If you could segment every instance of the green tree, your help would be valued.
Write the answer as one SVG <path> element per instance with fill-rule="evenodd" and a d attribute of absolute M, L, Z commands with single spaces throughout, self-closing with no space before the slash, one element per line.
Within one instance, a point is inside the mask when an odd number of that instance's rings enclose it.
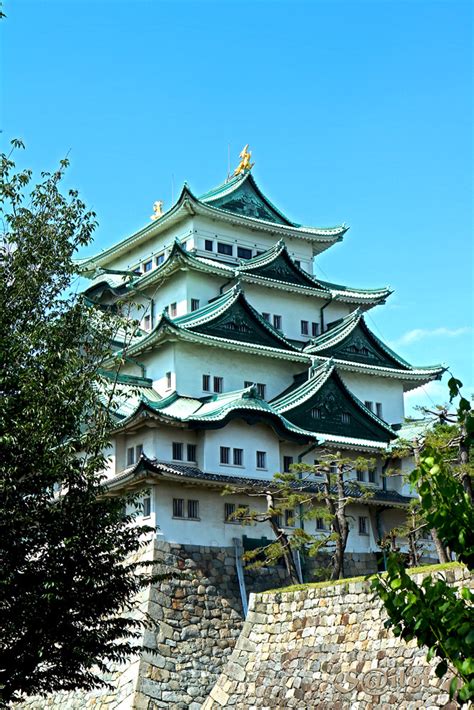
<path fill-rule="evenodd" d="M 467 586 L 458 591 L 448 585 L 445 579 L 427 576 L 420 586 L 407 574 L 400 556 L 392 554 L 389 558 L 387 575 L 374 578 L 372 585 L 382 599 L 389 617 L 386 625 L 392 628 L 394 634 L 406 640 L 417 639 L 418 645 L 428 647 L 428 659 L 439 657 L 436 673 L 440 678 L 450 669 L 454 674 L 450 689 L 451 698 L 456 695 L 460 703 L 468 703 L 474 696 L 474 595 Z M 418 457 L 417 466 L 408 479 L 419 495 L 421 512 L 429 528 L 436 531 L 443 545 L 472 571 L 474 567 L 474 512 L 472 490 L 473 470 L 470 453 L 470 448 L 474 433 L 474 412 L 460 391 L 462 383 L 452 377 L 449 382 L 451 401 L 459 395 L 459 403 L 455 417 L 441 407 L 436 413 L 445 427 L 448 423 L 449 428 L 436 431 L 426 439 Z M 452 427 L 455 418 L 458 425 Z"/>
<path fill-rule="evenodd" d="M 100 672 L 106 671 L 110 662 L 123 661 L 132 650 L 142 622 L 127 614 L 139 589 L 150 579 L 146 568 L 126 560 L 139 553 L 146 530 L 133 526 L 134 516 L 123 516 L 124 498 L 104 497 L 103 469 L 114 407 L 103 406 L 103 382 L 98 369 L 110 353 L 108 344 L 117 322 L 108 313 L 98 313 L 71 290 L 78 271 L 73 259 L 77 249 L 90 243 L 96 223 L 94 213 L 88 211 L 75 190 L 63 195 L 60 187 L 67 161 L 54 173 L 43 173 L 41 182 L 30 190 L 31 171 L 17 171 L 10 153 L 1 157 L 1 198 L 3 221 L 0 261 L 0 371 L 2 396 L 0 406 L 0 702 L 7 703 L 23 693 L 45 693 L 60 689 L 92 688 L 101 684 Z"/>

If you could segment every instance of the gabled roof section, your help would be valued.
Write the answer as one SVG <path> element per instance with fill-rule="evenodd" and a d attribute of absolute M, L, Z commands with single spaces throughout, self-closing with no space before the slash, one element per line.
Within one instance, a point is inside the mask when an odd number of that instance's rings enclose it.
<path fill-rule="evenodd" d="M 287 282 L 292 284 L 327 292 L 328 296 L 331 296 L 329 290 L 297 265 L 289 254 L 283 239 L 281 239 L 271 248 L 262 254 L 246 261 L 242 260 L 238 269 L 239 273 L 252 275 L 283 282 Z"/>
<path fill-rule="evenodd" d="M 255 384 L 241 390 L 200 398 L 181 397 L 176 391 L 161 401 L 151 400 L 144 394 L 133 411 L 117 425 L 117 429 L 123 429 L 133 425 L 143 418 L 152 417 L 165 422 L 174 422 L 186 425 L 194 429 L 210 429 L 221 428 L 233 419 L 242 419 L 251 424 L 261 422 L 269 424 L 281 439 L 303 443 L 314 441 L 318 439 L 313 433 L 292 423 L 279 413 L 268 403 L 259 396 Z"/>
<path fill-rule="evenodd" d="M 271 402 L 273 408 L 298 426 L 302 425 L 321 435 L 328 435 L 328 441 L 333 434 L 336 444 L 338 439 L 342 442 L 350 439 L 354 442 L 360 439 L 372 442 L 388 442 L 397 436 L 390 426 L 381 420 L 350 392 L 339 376 L 332 361 L 309 371 L 309 377 L 304 383 L 291 388 Z"/>
<path fill-rule="evenodd" d="M 300 225 L 290 221 L 262 192 L 257 185 L 253 175 L 248 171 L 232 178 L 199 197 L 200 201 L 240 215 L 291 226 L 299 227 Z"/>
<path fill-rule="evenodd" d="M 297 350 L 287 339 L 267 322 L 248 302 L 238 283 L 235 287 L 200 309 L 173 320 L 176 325 L 192 332 L 256 344 L 293 351 Z"/>

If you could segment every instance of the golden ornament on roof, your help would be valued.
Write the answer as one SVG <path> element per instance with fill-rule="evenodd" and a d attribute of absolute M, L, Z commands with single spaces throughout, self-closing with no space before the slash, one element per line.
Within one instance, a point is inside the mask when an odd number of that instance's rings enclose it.
<path fill-rule="evenodd" d="M 155 220 L 159 219 L 163 214 L 163 204 L 164 204 L 162 200 L 158 200 L 153 203 L 153 213 L 150 217 L 150 219 L 154 221 Z"/>
<path fill-rule="evenodd" d="M 242 150 L 239 157 L 242 159 L 234 172 L 235 177 L 236 176 L 242 173 L 250 171 L 254 164 L 250 162 L 251 158 L 251 151 L 248 150 L 249 144 L 247 144 Z"/>

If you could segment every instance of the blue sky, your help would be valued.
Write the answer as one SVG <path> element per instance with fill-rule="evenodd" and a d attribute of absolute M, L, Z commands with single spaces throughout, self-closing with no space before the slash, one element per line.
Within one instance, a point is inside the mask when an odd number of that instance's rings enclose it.
<path fill-rule="evenodd" d="M 370 311 L 369 326 L 415 365 L 446 362 L 471 390 L 473 385 L 472 122 L 472 3 L 467 1 L 373 0 L 291 2 L 96 0 L 7 0 L 2 28 L 3 59 L 2 114 L 3 138 L 21 137 L 28 145 L 23 161 L 36 171 L 51 169 L 68 152 L 72 164 L 67 179 L 96 211 L 100 224 L 92 254 L 148 223 L 153 201 L 163 199 L 167 209 L 185 179 L 198 194 L 225 179 L 230 145 L 232 166 L 247 141 L 253 151 L 255 178 L 272 200 L 295 221 L 321 226 L 346 222 L 352 226 L 345 239 L 317 260 L 317 274 L 338 282 L 368 287 L 388 284 L 396 290 L 386 305 Z M 444 400 L 445 388 L 437 382 L 409 396 L 410 404 Z"/>

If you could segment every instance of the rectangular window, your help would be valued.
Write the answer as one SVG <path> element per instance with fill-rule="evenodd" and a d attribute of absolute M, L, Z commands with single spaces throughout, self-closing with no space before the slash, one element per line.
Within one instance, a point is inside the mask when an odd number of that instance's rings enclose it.
<path fill-rule="evenodd" d="M 344 412 L 342 413 L 341 414 L 341 422 L 344 424 L 350 424 L 351 418 L 349 413 Z"/>
<path fill-rule="evenodd" d="M 365 516 L 360 516 L 358 517 L 359 529 L 359 535 L 368 535 L 368 518 Z"/>
<path fill-rule="evenodd" d="M 284 456 L 283 459 L 283 468 L 284 472 L 290 472 L 290 468 L 293 463 L 293 456 Z"/>
<path fill-rule="evenodd" d="M 299 260 L 295 260 L 295 263 L 297 267 L 301 268 L 301 261 Z"/>
<path fill-rule="evenodd" d="M 361 482 L 365 481 L 365 472 L 362 470 L 358 470 L 357 473 L 357 479 L 360 483 Z"/>
<path fill-rule="evenodd" d="M 273 324 L 274 328 L 281 331 L 282 329 L 282 316 L 280 315 L 274 315 L 273 318 Z"/>
<path fill-rule="evenodd" d="M 233 255 L 233 247 L 231 244 L 221 243 L 223 242 L 218 242 L 217 246 L 217 250 L 219 254 L 231 256 Z"/>
<path fill-rule="evenodd" d="M 145 315 L 143 319 L 143 329 L 147 331 L 149 331 L 151 328 L 151 315 Z"/>
<path fill-rule="evenodd" d="M 268 322 L 270 322 L 271 318 L 271 317 L 270 313 L 263 312 L 262 315 L 263 319 Z"/>
<path fill-rule="evenodd" d="M 313 337 L 317 337 L 319 334 L 319 323 L 315 322 L 312 322 L 312 335 Z"/>
<path fill-rule="evenodd" d="M 256 454 L 256 467 L 259 469 L 266 469 L 266 452 L 262 451 L 257 451 Z"/>
<path fill-rule="evenodd" d="M 321 419 L 322 417 L 322 412 L 321 408 L 317 407 L 313 407 L 310 411 L 311 417 L 314 419 Z"/>
<path fill-rule="evenodd" d="M 199 501 L 190 499 L 187 502 L 187 514 L 188 518 L 193 519 L 199 519 Z"/>
<path fill-rule="evenodd" d="M 331 462 L 329 466 L 331 475 L 332 474 L 337 474 L 338 472 L 338 466 L 337 462 Z"/>
<path fill-rule="evenodd" d="M 364 403 L 366 408 L 367 408 L 371 411 L 373 411 L 373 402 L 371 401 L 365 401 Z"/>
<path fill-rule="evenodd" d="M 222 393 L 223 391 L 223 378 L 221 377 L 215 377 L 213 378 L 214 392 L 217 393 Z"/>
<path fill-rule="evenodd" d="M 208 392 L 210 391 L 210 375 L 206 374 L 205 373 L 202 377 L 202 387 L 203 391 Z"/>
<path fill-rule="evenodd" d="M 220 463 L 223 464 L 229 464 L 230 462 L 230 447 L 225 447 L 221 446 L 220 449 Z"/>
<path fill-rule="evenodd" d="M 266 393 L 266 385 L 263 383 L 257 383 L 257 392 L 259 396 L 263 399 L 265 399 Z"/>
<path fill-rule="evenodd" d="M 138 461 L 142 455 L 143 453 L 143 444 L 138 444 L 135 448 L 135 461 Z"/>
<path fill-rule="evenodd" d="M 150 491 L 147 491 L 144 495 L 143 499 L 142 500 L 143 512 L 143 516 L 145 517 L 149 517 L 151 513 L 151 498 Z"/>
<path fill-rule="evenodd" d="M 166 387 L 167 389 L 171 389 L 172 385 L 172 374 L 169 370 L 167 373 L 166 371 Z"/>
<path fill-rule="evenodd" d="M 208 239 L 206 239 L 205 242 L 205 250 L 208 251 L 213 251 L 213 241 Z"/>
<path fill-rule="evenodd" d="M 370 469 L 368 473 L 368 479 L 370 483 L 375 484 L 376 484 L 377 480 L 377 473 L 376 469 Z"/>
<path fill-rule="evenodd" d="M 247 388 L 253 386 L 254 383 L 250 381 L 244 381 L 244 388 Z"/>
<path fill-rule="evenodd" d="M 127 466 L 132 466 L 135 462 L 135 451 L 134 447 L 130 447 L 128 448 L 127 449 Z"/>
<path fill-rule="evenodd" d="M 235 513 L 236 507 L 234 503 L 225 503 L 224 506 L 224 518 L 225 522 L 236 522 L 238 521 L 232 519 L 232 515 Z"/>
<path fill-rule="evenodd" d="M 196 462 L 196 445 L 194 444 L 187 444 L 187 461 L 190 462 Z"/>
<path fill-rule="evenodd" d="M 171 318 L 176 317 L 177 313 L 177 306 L 176 302 L 172 303 L 171 303 L 169 307 L 169 314 Z"/>
<path fill-rule="evenodd" d="M 382 403 L 378 402 L 376 402 L 376 414 L 381 420 L 383 417 Z"/>
<path fill-rule="evenodd" d="M 183 444 L 180 442 L 173 442 L 172 445 L 172 456 L 173 460 L 179 461 L 183 460 Z"/>
<path fill-rule="evenodd" d="M 179 498 L 179 499 L 174 498 L 173 501 L 173 517 L 176 518 L 184 518 L 184 512 L 185 508 L 184 503 L 185 503 L 184 499 Z"/>
<path fill-rule="evenodd" d="M 243 464 L 243 449 L 239 448 L 234 448 L 233 451 L 233 464 L 236 466 L 242 466 Z"/>
<path fill-rule="evenodd" d="M 191 301 L 191 311 L 195 311 L 199 309 L 200 305 L 200 300 L 198 299 L 192 298 Z"/>
<path fill-rule="evenodd" d="M 151 259 L 149 260 L 143 264 L 143 272 L 145 273 L 151 271 L 153 266 L 153 262 Z"/>
<path fill-rule="evenodd" d="M 156 257 L 155 261 L 156 265 L 157 266 L 161 265 L 164 261 L 165 259 L 165 255 L 166 254 L 162 253 L 157 256 Z"/>
<path fill-rule="evenodd" d="M 318 530 L 322 531 L 326 530 L 326 526 L 325 521 L 323 518 L 319 517 L 317 518 L 316 519 L 316 530 Z"/>
<path fill-rule="evenodd" d="M 285 527 L 294 527 L 295 523 L 295 510 L 285 509 L 284 513 L 285 519 Z"/>
<path fill-rule="evenodd" d="M 304 335 L 308 335 L 309 333 L 309 322 L 305 320 L 301 320 L 301 334 Z"/>
<path fill-rule="evenodd" d="M 238 258 L 245 259 L 249 259 L 252 257 L 252 253 L 251 249 L 242 247 L 238 247 L 237 250 L 237 254 Z"/>

